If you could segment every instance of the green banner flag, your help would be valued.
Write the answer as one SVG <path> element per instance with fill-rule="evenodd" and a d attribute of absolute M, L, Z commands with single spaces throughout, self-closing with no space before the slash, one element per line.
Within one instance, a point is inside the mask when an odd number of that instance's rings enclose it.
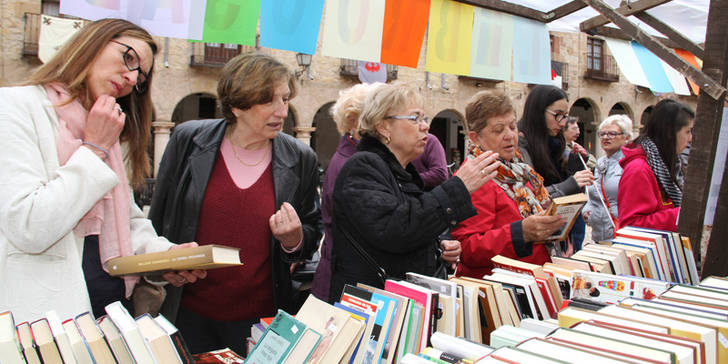
<path fill-rule="evenodd" d="M 260 9 L 261 0 L 207 0 L 203 34 L 202 41 L 212 43 L 230 43 L 254 46 L 257 32 L 257 26 Z"/>

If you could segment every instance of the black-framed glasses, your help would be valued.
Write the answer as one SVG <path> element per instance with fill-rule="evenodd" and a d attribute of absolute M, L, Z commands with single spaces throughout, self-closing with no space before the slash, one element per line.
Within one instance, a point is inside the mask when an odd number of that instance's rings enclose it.
<path fill-rule="evenodd" d="M 126 44 L 112 39 L 110 41 L 123 46 L 126 47 L 123 57 L 124 63 L 129 71 L 138 71 L 138 77 L 135 86 L 136 91 L 140 93 L 144 93 L 147 88 L 147 81 L 149 77 L 148 73 L 145 73 L 141 68 L 141 63 L 140 58 L 138 54 L 134 49 L 134 48 Z"/>
<path fill-rule="evenodd" d="M 569 114 L 560 112 L 557 112 L 547 109 L 545 111 L 550 114 L 554 116 L 555 120 L 558 122 L 560 122 L 565 119 L 569 117 Z"/>
<path fill-rule="evenodd" d="M 616 138 L 616 137 L 624 134 L 623 132 L 607 131 L 602 131 L 597 133 L 600 138 L 604 138 L 611 139 Z"/>
<path fill-rule="evenodd" d="M 385 119 L 406 120 L 410 121 L 413 124 L 423 123 L 429 125 L 429 118 L 421 114 L 414 114 L 412 115 L 394 115 L 386 116 Z"/>

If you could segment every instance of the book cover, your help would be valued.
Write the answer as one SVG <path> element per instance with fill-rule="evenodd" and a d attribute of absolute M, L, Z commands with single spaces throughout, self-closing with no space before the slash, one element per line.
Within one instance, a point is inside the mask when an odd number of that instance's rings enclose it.
<path fill-rule="evenodd" d="M 418 347 L 417 352 L 422 352 L 427 346 L 429 336 L 434 332 L 433 327 L 433 323 L 436 319 L 435 314 L 436 307 L 433 298 L 437 293 L 428 289 L 421 287 L 415 285 L 407 282 L 401 281 L 385 280 L 385 290 L 413 299 L 418 303 L 422 305 L 425 311 L 424 314 L 424 323 L 422 331 L 421 340 Z"/>
<path fill-rule="evenodd" d="M 122 304 L 117 301 L 105 306 L 105 310 L 107 315 L 113 322 L 127 346 L 134 360 L 138 364 L 156 364 L 151 350 L 142 335 L 135 321 Z"/>
<path fill-rule="evenodd" d="M 341 302 L 335 302 L 333 306 L 342 309 L 350 313 L 352 317 L 363 320 L 365 325 L 365 329 L 362 335 L 362 338 L 353 349 L 349 363 L 358 363 L 363 361 L 361 359 L 357 360 L 358 357 L 364 357 L 364 361 L 368 363 L 372 362 L 375 349 L 376 349 L 376 341 L 372 341 L 372 332 L 375 325 L 375 321 L 374 319 L 375 313 L 372 312 L 368 312 L 357 307 L 351 307 Z"/>
<path fill-rule="evenodd" d="M 12 364 L 23 364 L 26 362 L 23 358 L 23 350 L 17 338 L 16 327 L 12 313 L 9 310 L 4 312 L 0 313 L 0 362 Z"/>
<path fill-rule="evenodd" d="M 359 297 L 354 296 L 346 292 L 347 288 L 352 286 L 347 285 L 344 289 L 340 302 L 335 303 L 334 306 L 350 312 L 349 309 L 353 309 L 361 312 L 371 318 L 372 322 L 367 321 L 367 328 L 361 342 L 363 342 L 362 351 L 356 353 L 354 362 L 365 362 L 367 363 L 378 362 L 381 355 L 377 350 L 379 341 L 386 339 L 383 335 L 382 326 L 386 314 L 384 308 L 379 306 L 375 303 Z"/>
<path fill-rule="evenodd" d="M 376 315 L 376 324 L 380 325 L 380 332 L 377 338 L 377 343 L 374 358 L 382 358 L 376 362 L 387 362 L 390 355 L 394 354 L 392 347 L 392 342 L 388 341 L 391 337 L 390 335 L 394 314 L 397 310 L 399 301 L 393 298 L 375 292 L 371 292 L 361 288 L 349 285 L 345 285 L 342 295 L 342 302 L 344 295 L 347 295 L 360 298 L 373 303 L 379 308 Z"/>
<path fill-rule="evenodd" d="M 186 343 L 178 329 L 168 320 L 161 314 L 154 318 L 154 319 L 167 334 L 170 338 L 180 358 L 184 364 L 193 364 L 195 363 L 191 353 Z"/>
<path fill-rule="evenodd" d="M 67 335 L 76 360 L 80 364 L 95 364 L 95 363 L 87 343 L 82 336 L 74 320 L 73 319 L 69 319 L 63 322 L 63 327 Z"/>
<path fill-rule="evenodd" d="M 114 357 L 119 364 L 134 364 L 134 361 L 129 350 L 118 329 L 111 319 L 105 315 L 97 319 L 97 325 L 101 330 L 106 341 L 113 354 Z"/>
<path fill-rule="evenodd" d="M 307 327 L 304 332 L 294 347 L 293 347 L 284 361 L 283 364 L 296 364 L 305 363 L 310 358 L 314 351 L 321 341 L 322 335 Z"/>
<path fill-rule="evenodd" d="M 24 322 L 17 325 L 17 333 L 19 341 L 23 349 L 23 353 L 25 357 L 28 364 L 41 364 L 40 358 L 34 338 L 28 322 Z M 0 355 L 0 361 L 5 361 L 2 359 L 2 355 Z"/>
<path fill-rule="evenodd" d="M 44 364 L 63 364 L 61 354 L 56 344 L 49 324 L 47 318 L 44 317 L 31 323 L 31 330 L 33 331 L 40 354 L 42 360 Z"/>
<path fill-rule="evenodd" d="M 211 269 L 242 265 L 240 260 L 239 249 L 220 245 L 204 245 L 202 246 L 194 247 L 121 257 L 110 259 L 107 263 L 108 273 L 113 276 L 126 275 L 146 275 L 167 272 L 165 271 L 180 270 Z"/>
<path fill-rule="evenodd" d="M 75 317 L 75 323 L 78 328 L 80 333 L 88 347 L 94 359 L 97 364 L 113 364 L 116 362 L 111 349 L 104 338 L 103 332 L 96 323 L 90 312 L 85 312 Z"/>
<path fill-rule="evenodd" d="M 656 297 L 666 291 L 670 287 L 670 283 L 666 282 L 644 278 L 612 275 L 593 272 L 579 271 L 573 271 L 572 280 L 572 293 L 571 298 L 584 298 L 611 304 L 616 303 L 620 300 L 627 297 L 633 297 L 649 299 Z"/>
<path fill-rule="evenodd" d="M 346 354 L 349 350 L 351 345 L 360 339 L 364 326 L 361 321 L 351 318 L 349 313 L 320 300 L 311 294 L 296 315 L 297 319 L 308 327 L 321 334 L 323 338 L 307 362 L 310 363 L 338 363 Z"/>
<path fill-rule="evenodd" d="M 546 241 L 564 241 L 568 236 L 583 207 L 587 201 L 587 196 L 583 193 L 579 193 L 571 195 L 554 198 L 547 211 L 547 215 L 560 215 L 566 222 L 563 226 L 546 239 Z"/>
<path fill-rule="evenodd" d="M 182 364 L 182 362 L 171 339 L 163 328 L 147 313 L 145 313 L 135 319 L 140 332 L 147 343 L 156 361 L 159 363 Z"/>
<path fill-rule="evenodd" d="M 193 354 L 193 359 L 196 364 L 240 364 L 244 363 L 244 358 L 228 348 L 216 350 L 203 353 Z"/>
<path fill-rule="evenodd" d="M 51 309 L 51 311 L 46 312 L 46 317 L 56 344 L 61 354 L 63 360 L 65 364 L 76 364 L 77 362 L 69 338 L 62 325 L 62 322 L 55 311 Z"/>
<path fill-rule="evenodd" d="M 266 330 L 261 338 L 246 359 L 244 363 L 257 364 L 263 364 L 282 363 L 286 356 L 291 350 L 306 329 L 306 325 L 300 322 L 284 311 L 279 309 L 274 319 Z"/>
<path fill-rule="evenodd" d="M 404 326 L 406 311 L 408 304 L 408 299 L 402 296 L 377 288 L 358 283 L 356 287 L 396 300 L 397 304 L 392 316 L 391 325 L 389 330 L 389 334 L 386 340 L 384 352 L 387 353 L 386 364 L 391 364 L 396 362 L 396 347 L 401 333 Z"/>

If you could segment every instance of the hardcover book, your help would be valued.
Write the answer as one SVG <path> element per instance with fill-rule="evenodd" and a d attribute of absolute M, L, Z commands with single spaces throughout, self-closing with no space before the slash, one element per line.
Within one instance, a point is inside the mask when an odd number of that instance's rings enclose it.
<path fill-rule="evenodd" d="M 546 213 L 549 215 L 559 215 L 563 217 L 566 222 L 563 226 L 546 239 L 546 241 L 565 241 L 570 231 L 587 201 L 587 196 L 583 193 L 579 193 L 571 195 L 554 198 Z"/>
<path fill-rule="evenodd" d="M 284 311 L 279 309 L 277 314 L 256 345 L 246 359 L 244 363 L 257 364 L 264 364 L 283 363 L 287 355 L 298 341 L 306 329 L 306 325 L 300 322 Z"/>
<path fill-rule="evenodd" d="M 13 316 L 10 311 L 0 313 L 0 360 L 2 363 L 17 364 L 25 363 L 22 352 L 23 350 L 17 339 L 16 332 L 16 328 Z"/>
<path fill-rule="evenodd" d="M 147 275 L 176 270 L 211 269 L 242 265 L 239 254 L 239 249 L 220 245 L 206 245 L 202 246 L 169 250 L 165 251 L 114 258 L 109 260 L 107 264 L 109 274 L 113 276 L 126 275 Z"/>

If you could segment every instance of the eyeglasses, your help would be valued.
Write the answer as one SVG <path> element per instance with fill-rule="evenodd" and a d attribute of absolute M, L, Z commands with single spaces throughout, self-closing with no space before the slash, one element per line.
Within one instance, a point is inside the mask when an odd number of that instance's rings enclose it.
<path fill-rule="evenodd" d="M 611 139 L 615 138 L 620 135 L 622 135 L 625 133 L 621 132 L 610 131 L 606 132 L 598 132 L 598 136 L 601 138 Z"/>
<path fill-rule="evenodd" d="M 428 118 L 421 114 L 414 114 L 412 115 L 394 115 L 386 116 L 385 119 L 407 120 L 411 122 L 413 124 L 423 123 L 427 125 L 429 125 L 429 120 Z"/>
<path fill-rule="evenodd" d="M 560 122 L 566 118 L 570 117 L 569 116 L 567 113 L 557 112 L 551 111 L 553 110 L 546 109 L 545 111 L 550 114 L 554 116 L 555 120 L 558 122 Z"/>
<path fill-rule="evenodd" d="M 148 73 L 146 73 L 141 69 L 141 65 L 140 58 L 137 52 L 130 46 L 121 42 L 112 39 L 110 41 L 126 47 L 126 50 L 123 55 L 123 59 L 125 64 L 129 71 L 137 71 L 139 72 L 135 88 L 138 93 L 144 93 L 147 88 L 147 81 L 149 77 Z"/>

